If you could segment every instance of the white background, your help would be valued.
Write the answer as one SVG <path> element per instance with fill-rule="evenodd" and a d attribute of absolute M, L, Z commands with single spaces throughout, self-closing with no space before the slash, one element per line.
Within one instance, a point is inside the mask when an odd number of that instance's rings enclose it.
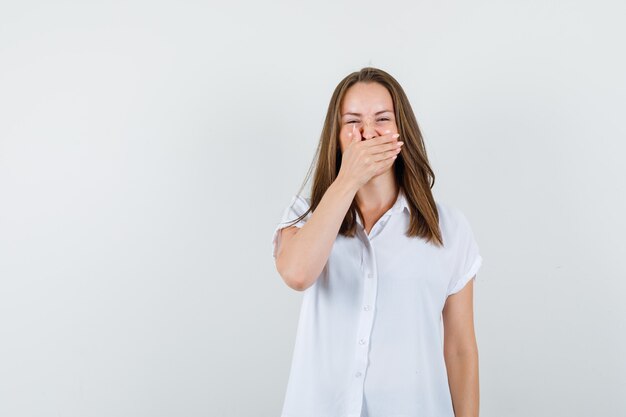
<path fill-rule="evenodd" d="M 199 2 L 196 1 L 3 1 L 0 10 L 0 416 L 280 416 L 302 294 L 289 289 L 276 272 L 271 255 L 271 235 L 292 195 L 299 191 L 315 150 L 330 97 L 337 83 L 349 73 L 369 65 L 389 71 L 405 89 L 421 126 L 436 179 L 434 194 L 439 199 L 462 209 L 471 223 L 484 260 L 475 288 L 475 318 L 480 357 L 481 417 L 626 416 L 626 286 L 625 112 L 626 108 L 625 7 L 623 1 L 490 1 L 342 2 Z"/>

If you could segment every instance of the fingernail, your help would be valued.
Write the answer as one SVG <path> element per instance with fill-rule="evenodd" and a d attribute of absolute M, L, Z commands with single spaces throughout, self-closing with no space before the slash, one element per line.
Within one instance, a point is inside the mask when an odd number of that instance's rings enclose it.
<path fill-rule="evenodd" d="M 398 138 L 400 135 L 397 133 L 392 136 L 394 138 Z"/>

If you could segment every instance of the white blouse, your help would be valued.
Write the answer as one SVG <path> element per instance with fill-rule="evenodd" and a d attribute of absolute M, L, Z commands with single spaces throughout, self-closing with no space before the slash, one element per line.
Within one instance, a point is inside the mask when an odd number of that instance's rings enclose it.
<path fill-rule="evenodd" d="M 409 225 L 409 207 L 402 189 L 395 203 L 376 223 L 367 235 L 357 215 L 357 235 L 353 238 L 337 236 L 325 267 L 314 284 L 304 290 L 290 372 L 281 417 L 454 417 L 443 352 L 442 310 L 447 297 L 461 290 L 475 275 L 482 263 L 478 247 L 467 219 L 459 209 L 436 201 L 445 248 L 437 247 L 421 238 L 408 238 L 404 234 Z M 273 255 L 275 259 L 284 223 L 302 214 L 310 206 L 310 199 L 294 195 L 273 235 Z M 310 213 L 295 226 L 302 227 L 310 217 Z"/>

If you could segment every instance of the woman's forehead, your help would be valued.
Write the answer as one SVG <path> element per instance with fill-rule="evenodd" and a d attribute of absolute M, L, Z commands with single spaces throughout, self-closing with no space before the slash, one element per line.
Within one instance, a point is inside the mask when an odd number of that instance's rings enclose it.
<path fill-rule="evenodd" d="M 385 87 L 377 83 L 358 83 L 349 88 L 342 103 L 341 114 L 352 113 L 356 115 L 367 114 L 376 114 L 385 111 L 393 111 L 393 102 L 391 96 Z"/>

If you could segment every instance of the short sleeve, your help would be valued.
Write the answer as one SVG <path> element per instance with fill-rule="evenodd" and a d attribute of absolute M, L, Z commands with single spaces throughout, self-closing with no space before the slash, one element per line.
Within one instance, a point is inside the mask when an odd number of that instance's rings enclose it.
<path fill-rule="evenodd" d="M 452 277 L 448 289 L 447 296 L 459 292 L 476 274 L 482 264 L 482 258 L 479 252 L 479 248 L 474 236 L 472 229 L 466 217 L 461 210 L 456 209 L 457 221 L 454 236 L 453 234 L 454 244 L 454 264 Z"/>
<path fill-rule="evenodd" d="M 291 225 L 291 222 L 307 211 L 310 206 L 310 200 L 298 195 L 294 195 L 290 203 L 285 209 L 282 216 L 281 221 L 277 224 L 273 234 L 272 240 L 273 252 L 272 250 L 273 257 L 275 260 L 280 243 L 282 229 Z M 295 226 L 301 228 L 311 216 L 310 211 L 304 218 L 293 224 Z"/>

